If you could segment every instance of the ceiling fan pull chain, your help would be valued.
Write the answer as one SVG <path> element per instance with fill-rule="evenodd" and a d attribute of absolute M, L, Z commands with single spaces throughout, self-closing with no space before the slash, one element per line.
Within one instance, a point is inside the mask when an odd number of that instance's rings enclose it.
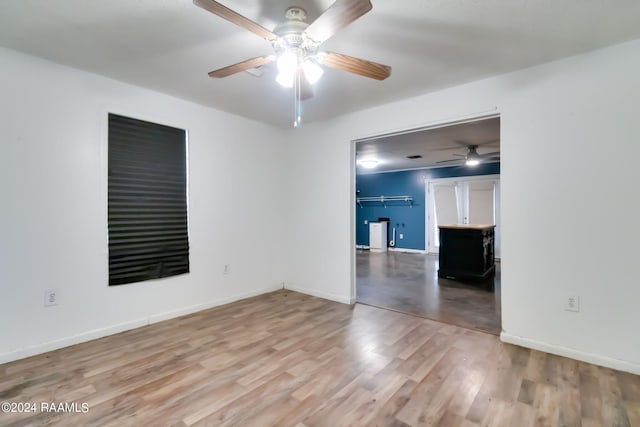
<path fill-rule="evenodd" d="M 295 73 L 294 86 L 294 127 L 300 127 L 301 123 L 302 110 L 301 103 L 301 75 L 300 77 L 301 70 L 299 66 L 298 66 Z"/>

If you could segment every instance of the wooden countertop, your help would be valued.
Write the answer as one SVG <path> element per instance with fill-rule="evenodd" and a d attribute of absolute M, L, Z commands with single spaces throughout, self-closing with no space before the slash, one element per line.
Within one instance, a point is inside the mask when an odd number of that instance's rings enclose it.
<path fill-rule="evenodd" d="M 439 225 L 438 228 L 455 229 L 463 229 L 478 230 L 482 230 L 490 228 L 495 228 L 495 225 L 489 224 L 452 224 L 450 225 Z"/>

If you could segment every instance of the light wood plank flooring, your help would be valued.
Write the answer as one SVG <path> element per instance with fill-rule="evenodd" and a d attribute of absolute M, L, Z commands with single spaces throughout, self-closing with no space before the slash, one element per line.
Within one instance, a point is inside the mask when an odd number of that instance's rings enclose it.
<path fill-rule="evenodd" d="M 640 377 L 502 343 L 496 336 L 365 305 L 352 307 L 288 291 L 279 291 L 0 366 L 0 401 L 25 402 L 74 402 L 88 404 L 88 413 L 48 413 L 0 414 L 0 425 L 201 426 L 405 426 L 409 425 L 486 426 L 640 426 Z"/>

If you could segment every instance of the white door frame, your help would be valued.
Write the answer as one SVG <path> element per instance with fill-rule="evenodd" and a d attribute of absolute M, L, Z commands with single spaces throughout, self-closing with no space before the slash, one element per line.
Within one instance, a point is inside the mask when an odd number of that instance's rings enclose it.
<path fill-rule="evenodd" d="M 442 117 L 434 121 L 426 123 L 420 126 L 410 127 L 404 127 L 386 132 L 376 132 L 368 135 L 364 135 L 351 139 L 350 144 L 350 205 L 350 247 L 351 293 L 350 302 L 353 304 L 356 300 L 356 226 L 355 222 L 356 196 L 355 192 L 356 170 L 356 143 L 384 136 L 399 135 L 424 130 L 440 128 L 465 123 L 501 117 L 498 107 L 493 107 L 488 110 L 448 117 Z M 427 241 L 425 236 L 425 248 L 427 248 Z M 498 213 L 496 213 L 496 218 L 498 217 Z"/>

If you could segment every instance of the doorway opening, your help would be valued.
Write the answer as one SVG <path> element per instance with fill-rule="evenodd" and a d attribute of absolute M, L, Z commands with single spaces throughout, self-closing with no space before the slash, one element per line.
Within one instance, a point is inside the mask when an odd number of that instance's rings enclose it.
<path fill-rule="evenodd" d="M 498 114 L 355 141 L 356 172 L 355 177 L 355 281 L 357 302 L 416 315 L 494 334 L 501 333 L 500 156 L 500 119 Z M 440 227 L 446 224 L 462 228 L 483 225 L 496 231 L 491 248 L 495 272 L 479 281 L 464 277 L 439 277 Z"/>

